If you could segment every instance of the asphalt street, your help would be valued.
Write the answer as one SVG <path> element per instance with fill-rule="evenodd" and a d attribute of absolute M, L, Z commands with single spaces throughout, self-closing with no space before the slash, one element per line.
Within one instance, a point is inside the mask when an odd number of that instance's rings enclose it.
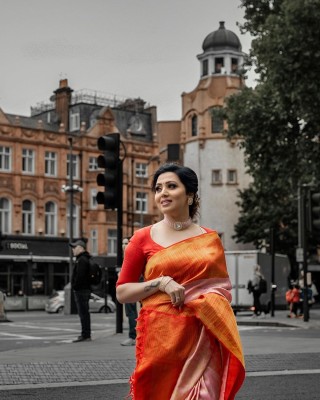
<path fill-rule="evenodd" d="M 134 367 L 134 347 L 126 347 L 119 345 L 128 335 L 127 324 L 125 320 L 123 333 L 115 333 L 115 314 L 92 314 L 93 342 L 72 344 L 72 339 L 78 335 L 79 321 L 77 316 L 49 315 L 43 312 L 34 312 L 16 313 L 12 312 L 6 315 L 11 322 L 1 322 L 0 327 L 0 399 L 46 399 L 67 399 L 88 400 L 93 399 L 116 400 L 125 399 L 129 390 L 128 379 Z M 320 399 L 319 388 L 320 360 L 320 310 L 311 310 L 310 321 L 305 322 L 301 319 L 293 320 L 287 318 L 285 311 L 276 311 L 275 317 L 268 316 L 262 319 L 253 319 L 248 314 L 236 315 L 245 353 L 247 378 L 237 398 L 246 400 L 285 399 L 297 400 L 306 399 Z"/>

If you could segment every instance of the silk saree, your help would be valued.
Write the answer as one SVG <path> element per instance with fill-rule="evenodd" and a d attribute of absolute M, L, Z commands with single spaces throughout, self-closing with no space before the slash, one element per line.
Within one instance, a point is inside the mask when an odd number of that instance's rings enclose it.
<path fill-rule="evenodd" d="M 159 292 L 145 299 L 137 321 L 136 358 L 136 368 L 130 379 L 131 387 L 130 395 L 133 400 L 232 400 L 243 383 L 245 373 L 243 356 L 241 343 L 234 314 L 230 305 L 231 299 L 231 286 L 226 267 L 224 252 L 220 239 L 215 231 L 184 240 L 157 252 L 148 259 L 144 274 L 144 280 L 148 281 L 163 276 L 169 276 L 185 287 L 186 302 L 181 309 L 174 308 L 167 293 Z"/>

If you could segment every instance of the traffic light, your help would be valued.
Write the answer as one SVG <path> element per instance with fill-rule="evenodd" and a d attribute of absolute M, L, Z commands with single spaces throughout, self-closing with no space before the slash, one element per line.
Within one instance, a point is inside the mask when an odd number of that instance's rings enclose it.
<path fill-rule="evenodd" d="M 99 155 L 97 159 L 98 166 L 105 169 L 104 173 L 98 173 L 96 181 L 99 186 L 104 186 L 104 192 L 98 192 L 96 197 L 98 204 L 103 204 L 105 209 L 112 209 L 119 208 L 119 202 L 122 201 L 122 197 L 120 193 L 122 182 L 120 152 L 120 133 L 113 133 L 99 137 L 97 144 L 99 150 L 103 151 L 103 154 Z"/>
<path fill-rule="evenodd" d="M 310 242 L 314 245 L 320 245 L 320 192 L 310 191 L 307 202 L 307 229 L 309 233 Z"/>

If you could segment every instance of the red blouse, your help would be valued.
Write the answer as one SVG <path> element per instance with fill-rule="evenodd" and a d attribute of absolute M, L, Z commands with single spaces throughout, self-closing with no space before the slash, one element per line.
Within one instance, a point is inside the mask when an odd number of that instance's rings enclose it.
<path fill-rule="evenodd" d="M 152 225 L 137 230 L 130 240 L 127 246 L 125 251 L 123 264 L 117 280 L 116 286 L 126 283 L 139 282 L 141 275 L 143 275 L 145 266 L 152 255 L 164 248 L 152 240 L 150 230 L 151 232 Z M 212 230 L 204 227 L 203 228 L 207 232 L 212 232 Z"/>

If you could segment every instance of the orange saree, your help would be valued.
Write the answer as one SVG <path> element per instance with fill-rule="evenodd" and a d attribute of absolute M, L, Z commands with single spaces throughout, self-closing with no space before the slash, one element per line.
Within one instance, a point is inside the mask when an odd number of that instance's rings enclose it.
<path fill-rule="evenodd" d="M 137 323 L 136 367 L 131 379 L 131 396 L 135 400 L 232 400 L 244 381 L 244 362 L 241 344 L 236 322 L 230 303 L 231 299 L 230 291 L 231 287 L 226 267 L 224 253 L 220 240 L 216 232 L 211 232 L 190 238 L 159 251 L 152 256 L 147 263 L 144 275 L 146 281 L 167 275 L 186 287 L 185 306 L 180 310 L 172 306 L 169 296 L 165 293 L 159 292 L 145 299 Z"/>

